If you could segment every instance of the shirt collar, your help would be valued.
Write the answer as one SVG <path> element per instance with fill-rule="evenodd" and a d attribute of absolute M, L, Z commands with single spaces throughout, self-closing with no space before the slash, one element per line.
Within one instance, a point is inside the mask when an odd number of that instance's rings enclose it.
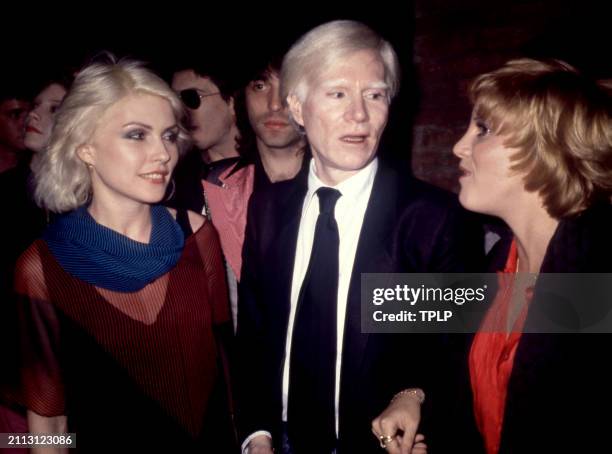
<path fill-rule="evenodd" d="M 309 204 L 317 190 L 321 187 L 331 187 L 340 191 L 344 200 L 349 198 L 356 202 L 363 194 L 368 194 L 374 180 L 378 167 L 378 158 L 376 157 L 366 166 L 355 174 L 335 186 L 328 185 L 322 182 L 316 174 L 316 169 L 315 160 L 311 159 L 308 176 L 308 190 L 306 196 L 306 203 Z"/>

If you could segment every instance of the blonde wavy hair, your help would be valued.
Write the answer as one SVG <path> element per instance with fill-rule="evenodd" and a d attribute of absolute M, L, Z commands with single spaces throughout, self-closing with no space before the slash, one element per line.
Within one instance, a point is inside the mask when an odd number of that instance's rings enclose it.
<path fill-rule="evenodd" d="M 593 204 L 596 200 L 607 199 L 612 192 L 612 97 L 609 90 L 602 84 L 588 78 L 566 63 L 557 60 L 544 62 L 530 59 L 518 59 L 507 62 L 501 69 L 478 76 L 470 86 L 469 93 L 474 109 L 474 116 L 487 122 L 496 133 L 508 136 L 505 145 L 519 150 L 512 158 L 513 164 L 512 169 L 523 174 L 526 190 L 539 192 L 549 214 L 557 219 L 574 216 Z"/>
<path fill-rule="evenodd" d="M 133 60 L 117 60 L 112 56 L 107 56 L 109 63 L 96 62 L 87 66 L 78 73 L 73 84 L 55 115 L 55 120 L 47 150 L 38 156 L 32 162 L 35 201 L 38 205 L 51 211 L 60 213 L 72 210 L 86 203 L 89 199 L 91 191 L 90 175 L 86 165 L 77 154 L 77 149 L 88 142 L 92 136 L 102 115 L 114 104 L 128 95 L 140 93 L 155 95 L 165 99 L 170 103 L 179 127 L 178 148 L 180 153 L 186 152 L 190 144 L 189 136 L 184 126 L 185 112 L 183 104 L 171 88 L 157 75 L 145 68 L 144 63 Z"/>

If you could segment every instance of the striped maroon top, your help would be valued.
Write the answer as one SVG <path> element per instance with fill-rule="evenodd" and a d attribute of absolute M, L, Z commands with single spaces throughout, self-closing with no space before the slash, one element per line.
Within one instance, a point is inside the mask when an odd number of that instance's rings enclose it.
<path fill-rule="evenodd" d="M 224 378 L 219 368 L 217 343 L 213 331 L 215 326 L 230 322 L 224 267 L 217 235 L 210 223 L 205 223 L 196 233 L 187 238 L 181 259 L 170 272 L 135 293 L 120 293 L 98 288 L 69 275 L 52 256 L 44 241 L 38 240 L 23 254 L 17 265 L 16 288 L 20 300 L 21 386 L 20 399 L 27 408 L 43 416 L 68 415 L 69 430 L 82 433 L 77 442 L 81 447 L 102 430 L 126 430 L 133 439 L 139 431 L 161 437 L 175 437 L 178 448 L 181 439 L 198 440 L 206 429 L 207 414 L 214 390 L 224 388 L 218 384 Z"/>

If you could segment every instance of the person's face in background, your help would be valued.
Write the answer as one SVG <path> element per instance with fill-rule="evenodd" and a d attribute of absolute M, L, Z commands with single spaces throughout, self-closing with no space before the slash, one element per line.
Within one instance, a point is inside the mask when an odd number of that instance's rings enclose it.
<path fill-rule="evenodd" d="M 61 84 L 53 83 L 43 89 L 34 100 L 33 108 L 28 114 L 25 121 L 25 146 L 31 150 L 39 153 L 44 150 L 49 140 L 54 120 L 54 114 L 66 94 L 66 90 Z"/>
<path fill-rule="evenodd" d="M 507 137 L 493 131 L 493 126 L 485 119 L 477 118 L 474 112 L 465 135 L 453 146 L 453 153 L 461 159 L 459 166 L 461 171 L 459 200 L 464 207 L 469 210 L 505 218 L 508 213 L 520 207 L 520 201 L 527 192 L 524 186 L 522 175 L 511 169 L 512 163 L 511 157 L 517 153 L 517 149 L 507 147 L 504 143 Z"/>
<path fill-rule="evenodd" d="M 182 90 L 196 90 L 199 97 L 199 105 L 196 109 L 188 106 L 190 113 L 190 132 L 195 145 L 203 151 L 228 142 L 229 140 L 234 141 L 234 137 L 229 137 L 235 124 L 235 118 L 233 100 L 226 102 L 221 95 L 218 88 L 209 78 L 200 76 L 191 70 L 182 70 L 173 74 L 172 87 L 180 96 Z"/>
<path fill-rule="evenodd" d="M 250 123 L 256 135 L 259 146 L 263 145 L 269 148 L 287 148 L 304 141 L 302 136 L 290 122 L 287 108 L 280 99 L 278 71 L 270 70 L 261 78 L 252 80 L 245 89 L 246 106 Z"/>
<path fill-rule="evenodd" d="M 20 151 L 25 149 L 24 138 L 24 133 L 25 119 L 30 105 L 27 101 L 16 99 L 9 99 L 0 102 L 0 147 L 14 151 Z"/>
<path fill-rule="evenodd" d="M 315 162 L 318 177 L 326 184 L 335 185 L 361 170 L 373 160 L 376 154 L 380 138 L 387 122 L 389 106 L 388 86 L 385 81 L 385 70 L 383 62 L 379 54 L 371 50 L 361 50 L 349 55 L 321 73 L 309 84 L 303 102 L 294 94 L 288 97 L 293 119 L 305 129 Z"/>
<path fill-rule="evenodd" d="M 141 204 L 150 204 L 159 202 L 163 197 L 172 172 L 178 159 L 178 142 L 179 127 L 169 101 L 159 96 L 141 93 L 128 95 L 112 106 L 102 115 L 91 139 L 88 143 L 79 148 L 79 156 L 90 168 L 93 194 L 92 203 L 106 206 L 125 207 Z"/>

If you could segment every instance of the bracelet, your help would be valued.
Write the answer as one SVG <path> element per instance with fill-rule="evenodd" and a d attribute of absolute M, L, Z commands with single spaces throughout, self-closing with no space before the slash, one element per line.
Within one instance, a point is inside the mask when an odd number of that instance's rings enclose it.
<path fill-rule="evenodd" d="M 391 403 L 392 403 L 399 398 L 404 395 L 409 395 L 414 396 L 417 400 L 419 404 L 423 404 L 425 400 L 425 394 L 422 389 L 418 388 L 409 388 L 404 390 L 403 390 L 394 395 L 390 402 Z"/>

